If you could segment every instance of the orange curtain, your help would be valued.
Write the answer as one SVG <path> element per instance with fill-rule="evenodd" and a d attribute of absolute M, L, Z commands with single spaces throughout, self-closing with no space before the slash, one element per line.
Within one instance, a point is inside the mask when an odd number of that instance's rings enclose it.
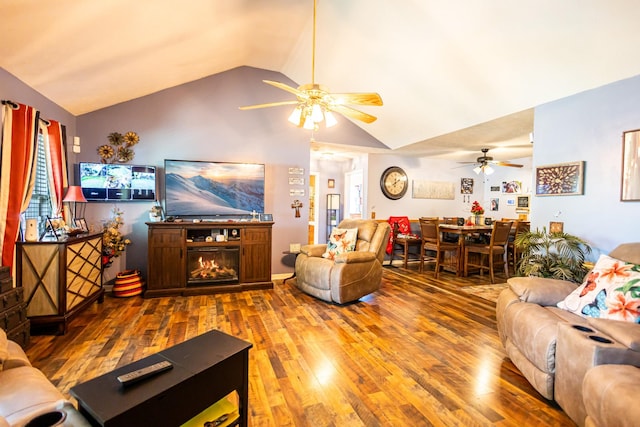
<path fill-rule="evenodd" d="M 25 210 L 29 203 L 35 181 L 35 169 L 37 158 L 37 133 L 39 118 L 39 112 L 32 107 L 3 101 L 2 110 L 1 158 L 0 179 L 0 248 L 2 252 L 2 265 L 13 267 L 15 244 L 20 228 L 20 214 Z"/>
<path fill-rule="evenodd" d="M 47 168 L 51 202 L 54 216 L 61 216 L 63 213 L 63 205 L 64 189 L 68 187 L 68 179 L 66 158 L 65 151 L 65 127 L 58 122 L 51 119 L 48 123 L 41 119 L 41 128 L 43 132 L 45 144 L 44 144 L 48 164 Z M 64 217 L 66 222 L 71 218 Z"/>

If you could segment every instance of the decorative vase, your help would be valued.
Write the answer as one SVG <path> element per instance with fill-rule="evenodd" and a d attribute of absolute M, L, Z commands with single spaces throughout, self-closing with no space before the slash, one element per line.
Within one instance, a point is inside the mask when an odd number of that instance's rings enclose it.
<path fill-rule="evenodd" d="M 484 225 L 484 220 L 483 215 L 474 215 L 475 219 L 475 225 Z"/>

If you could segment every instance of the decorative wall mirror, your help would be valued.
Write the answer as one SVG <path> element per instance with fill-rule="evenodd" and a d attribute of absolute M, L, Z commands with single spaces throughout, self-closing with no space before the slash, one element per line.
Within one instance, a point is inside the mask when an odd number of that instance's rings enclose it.
<path fill-rule="evenodd" d="M 636 130 L 628 131 L 623 132 L 623 147 L 622 170 L 621 195 L 621 201 L 640 201 L 640 129 Z"/>

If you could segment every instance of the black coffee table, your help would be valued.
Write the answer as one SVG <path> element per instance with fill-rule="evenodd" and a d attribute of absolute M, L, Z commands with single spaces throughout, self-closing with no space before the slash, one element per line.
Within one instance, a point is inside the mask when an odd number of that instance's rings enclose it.
<path fill-rule="evenodd" d="M 239 425 L 246 426 L 248 414 L 248 352 L 252 344 L 218 331 L 214 330 L 81 384 L 74 386 L 69 392 L 78 400 L 78 410 L 94 426 L 139 426 L 146 425 L 175 427 L 181 425 L 233 391 L 238 392 L 239 408 Z M 166 359 L 173 364 L 173 368 L 123 388 L 116 378 L 120 375 L 158 362 Z"/>

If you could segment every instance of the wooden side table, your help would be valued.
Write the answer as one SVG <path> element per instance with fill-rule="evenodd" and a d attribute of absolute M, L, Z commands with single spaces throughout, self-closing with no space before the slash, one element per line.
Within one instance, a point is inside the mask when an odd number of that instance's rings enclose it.
<path fill-rule="evenodd" d="M 283 251 L 282 253 L 285 255 L 295 255 L 294 262 L 294 270 L 292 275 L 291 276 L 284 279 L 283 282 L 284 283 L 288 280 L 292 279 L 296 277 L 295 264 L 295 260 L 300 253 L 300 251 Z"/>

